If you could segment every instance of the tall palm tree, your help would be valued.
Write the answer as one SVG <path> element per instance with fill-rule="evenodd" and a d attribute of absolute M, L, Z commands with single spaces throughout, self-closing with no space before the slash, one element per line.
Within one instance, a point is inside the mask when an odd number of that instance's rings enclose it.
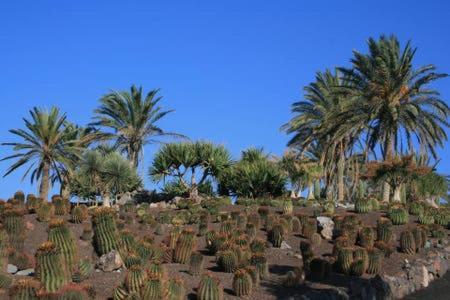
<path fill-rule="evenodd" d="M 333 122 L 340 125 L 335 132 L 334 138 L 342 137 L 350 128 L 359 127 L 367 127 L 367 136 L 366 141 L 369 148 L 373 150 L 378 146 L 385 160 L 390 159 L 397 153 L 413 150 L 415 140 L 420 146 L 420 152 L 428 151 L 435 157 L 435 146 L 443 146 L 443 142 L 447 139 L 445 128 L 449 126 L 447 118 L 450 112 L 449 108 L 437 91 L 430 88 L 429 84 L 436 80 L 446 77 L 448 74 L 436 73 L 435 65 L 427 65 L 416 68 L 412 67 L 416 49 L 408 42 L 402 50 L 398 39 L 394 36 L 389 37 L 381 36 L 379 40 L 370 38 L 368 42 L 369 53 L 365 55 L 355 50 L 351 68 L 341 68 L 340 70 L 351 85 L 352 100 L 346 111 L 337 115 Z M 384 197 L 385 202 L 389 200 L 389 185 L 385 182 Z"/>
<path fill-rule="evenodd" d="M 22 178 L 26 178 L 30 174 L 32 183 L 40 179 L 39 192 L 40 198 L 47 199 L 49 190 L 51 175 L 60 176 L 61 165 L 69 165 L 72 158 L 78 154 L 79 148 L 77 141 L 69 137 L 65 128 L 66 118 L 66 114 L 61 114 L 59 108 L 53 107 L 48 111 L 40 109 L 35 107 L 30 111 L 31 119 L 23 118 L 26 129 L 11 129 L 10 132 L 23 140 L 19 142 L 14 142 L 2 143 L 2 145 L 11 146 L 15 154 L 3 158 L 2 161 L 13 159 L 17 159 L 7 170 L 4 176 L 6 176 L 23 166 L 29 164 Z"/>
<path fill-rule="evenodd" d="M 349 96 L 348 90 L 341 87 L 348 85 L 339 72 L 332 73 L 329 69 L 324 72 L 317 72 L 315 81 L 304 88 L 305 92 L 305 100 L 295 102 L 292 106 L 292 110 L 294 117 L 286 124 L 282 128 L 287 134 L 295 134 L 288 143 L 288 146 L 298 149 L 301 154 L 306 151 L 320 151 L 317 155 L 320 165 L 324 170 L 327 175 L 327 187 L 330 187 L 332 179 L 337 181 L 338 197 L 338 201 L 342 202 L 345 196 L 344 189 L 345 163 L 347 154 L 352 148 L 360 129 L 356 127 L 347 131 L 345 135 L 340 136 L 337 138 L 330 138 L 333 131 L 334 123 L 330 122 L 334 115 L 339 114 L 347 109 Z"/>
<path fill-rule="evenodd" d="M 115 140 L 118 147 L 122 152 L 126 153 L 133 166 L 137 168 L 143 155 L 143 148 L 145 144 L 157 142 L 157 137 L 168 136 L 181 136 L 174 133 L 166 132 L 157 125 L 158 121 L 174 110 L 168 110 L 164 111 L 158 104 L 163 98 L 158 95 L 159 89 L 152 90 L 144 96 L 143 94 L 142 87 L 137 87 L 133 85 L 129 92 L 125 91 L 118 92 L 114 91 L 104 96 L 100 100 L 100 106 L 94 111 L 96 115 L 93 124 L 107 128 L 112 129 L 113 133 L 106 134 Z"/>

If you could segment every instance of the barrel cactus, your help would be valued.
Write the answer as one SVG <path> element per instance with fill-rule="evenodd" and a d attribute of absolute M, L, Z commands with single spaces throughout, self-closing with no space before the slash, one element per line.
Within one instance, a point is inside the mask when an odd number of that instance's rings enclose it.
<path fill-rule="evenodd" d="M 201 272 L 203 268 L 204 261 L 204 257 L 201 253 L 195 252 L 193 254 L 192 252 L 189 262 L 189 273 L 192 275 L 200 275 Z"/>
<path fill-rule="evenodd" d="M 33 279 L 19 279 L 9 290 L 9 295 L 11 300 L 36 300 L 40 299 L 38 296 L 38 292 L 40 288 L 40 286 L 39 282 Z"/>
<path fill-rule="evenodd" d="M 369 274 L 377 274 L 379 273 L 381 269 L 381 265 L 383 257 L 382 253 L 380 250 L 376 249 L 370 249 L 368 252 L 368 264 L 366 272 Z"/>
<path fill-rule="evenodd" d="M 1 273 L 0 271 L 0 289 L 2 289 L 7 290 L 11 285 L 13 280 L 11 275 L 6 273 L 2 271 Z"/>
<path fill-rule="evenodd" d="M 337 256 L 337 260 L 336 262 L 338 267 L 340 271 L 341 272 L 345 274 L 349 274 L 351 270 L 351 266 L 353 262 L 353 248 L 347 247 L 340 249 Z"/>
<path fill-rule="evenodd" d="M 65 224 L 64 220 L 60 219 L 55 219 L 50 221 L 49 225 L 48 240 L 54 243 L 59 249 L 62 256 L 63 262 L 70 271 L 73 268 L 77 257 L 77 248 L 73 237 L 72 232 Z"/>
<path fill-rule="evenodd" d="M 167 284 L 167 300 L 184 300 L 186 297 L 186 289 L 184 284 L 182 280 L 178 278 L 170 278 Z"/>
<path fill-rule="evenodd" d="M 252 255 L 251 260 L 251 265 L 253 265 L 256 269 L 261 279 L 267 279 L 269 276 L 269 272 L 268 263 L 267 259 L 264 254 L 260 253 L 256 253 Z"/>
<path fill-rule="evenodd" d="M 319 246 L 322 240 L 322 238 L 320 234 L 319 233 L 315 233 L 311 236 L 310 240 L 312 245 L 315 246 Z"/>
<path fill-rule="evenodd" d="M 233 273 L 237 268 L 239 263 L 238 258 L 236 254 L 233 250 L 226 250 L 219 253 L 218 256 L 217 262 L 220 268 L 225 272 L 229 273 Z"/>
<path fill-rule="evenodd" d="M 407 230 L 405 231 L 403 231 L 400 236 L 400 247 L 402 252 L 409 254 L 413 254 L 415 253 L 417 248 L 415 243 L 415 239 L 413 234 L 411 231 Z"/>
<path fill-rule="evenodd" d="M 98 254 L 101 255 L 108 253 L 113 250 L 118 250 L 119 241 L 115 218 L 115 212 L 111 209 L 106 207 L 102 207 L 95 210 L 93 217 L 93 229 L 94 233 L 93 240 L 95 248 Z"/>
<path fill-rule="evenodd" d="M 426 211 L 421 213 L 420 213 L 418 218 L 418 222 L 423 225 L 429 225 L 434 223 L 434 218 L 432 214 Z"/>
<path fill-rule="evenodd" d="M 358 213 L 367 213 L 371 211 L 371 204 L 369 200 L 367 199 L 361 198 L 359 198 L 355 200 L 355 211 Z"/>
<path fill-rule="evenodd" d="M 70 201 L 67 199 L 57 195 L 52 197 L 52 202 L 55 208 L 55 214 L 61 216 L 67 214 L 70 210 Z"/>
<path fill-rule="evenodd" d="M 66 284 L 70 281 L 70 274 L 67 269 L 63 262 L 63 258 L 59 249 L 53 242 L 47 241 L 40 245 L 36 253 L 36 275 L 37 279 L 41 282 L 47 292 L 54 292 Z"/>
<path fill-rule="evenodd" d="M 72 275 L 72 281 L 78 283 L 79 283 L 89 278 L 89 277 L 92 273 L 94 269 L 94 266 L 91 261 L 87 259 L 82 259 L 84 260 L 80 260 L 77 266 Z"/>
<path fill-rule="evenodd" d="M 197 299 L 200 300 L 222 300 L 224 297 L 223 293 L 223 289 L 219 281 L 211 276 L 209 275 L 204 275 L 201 280 L 199 284 L 199 286 L 197 290 Z"/>
<path fill-rule="evenodd" d="M 76 206 L 72 209 L 71 216 L 71 222 L 78 224 L 79 224 L 87 220 L 88 216 L 87 208 L 84 206 Z"/>
<path fill-rule="evenodd" d="M 390 220 L 385 218 L 381 218 L 381 219 L 377 221 L 377 240 L 382 241 L 388 243 L 391 241 L 393 235 L 393 231 L 392 224 Z"/>
<path fill-rule="evenodd" d="M 410 202 L 409 209 L 409 213 L 412 215 L 418 216 L 424 212 L 424 207 L 422 203 L 420 202 L 415 201 L 411 203 Z"/>
<path fill-rule="evenodd" d="M 126 275 L 125 280 L 124 282 L 128 292 L 132 293 L 134 292 L 139 293 L 141 288 L 141 287 L 147 279 L 147 273 L 143 270 L 141 266 L 132 266 L 128 271 Z"/>
<path fill-rule="evenodd" d="M 365 273 L 366 269 L 366 267 L 363 260 L 359 259 L 360 260 L 355 260 L 351 265 L 351 274 L 355 276 L 361 276 Z"/>
<path fill-rule="evenodd" d="M 368 248 L 372 248 L 374 246 L 375 238 L 376 238 L 374 230 L 370 227 L 364 227 L 359 231 L 358 238 L 358 242 L 360 246 Z"/>
<path fill-rule="evenodd" d="M 187 264 L 194 249 L 195 244 L 196 240 L 195 233 L 191 230 L 186 229 L 182 232 L 177 241 L 175 248 L 174 247 L 173 259 L 175 263 Z"/>
<path fill-rule="evenodd" d="M 55 212 L 55 210 L 54 205 L 48 202 L 43 202 L 40 206 L 36 208 L 37 218 L 38 221 L 41 222 L 49 222 L 52 217 L 54 216 Z"/>
<path fill-rule="evenodd" d="M 311 243 L 310 242 L 302 241 L 301 240 L 300 246 L 300 250 L 304 264 L 310 261 L 314 256 L 314 255 Z"/>
<path fill-rule="evenodd" d="M 273 226 L 269 233 L 269 240 L 272 244 L 273 246 L 277 248 L 281 247 L 281 244 L 284 239 L 285 231 L 282 225 L 281 224 L 277 224 Z"/>
<path fill-rule="evenodd" d="M 24 211 L 21 209 L 10 208 L 5 210 L 1 216 L 1 220 L 4 228 L 8 234 L 10 244 L 13 249 L 17 251 L 22 251 L 25 238 L 25 224 L 23 214 L 24 216 Z"/>
<path fill-rule="evenodd" d="M 283 213 L 287 215 L 291 215 L 293 212 L 293 205 L 292 200 L 287 200 L 283 201 Z"/>
<path fill-rule="evenodd" d="M 390 220 L 391 220 L 394 225 L 402 225 L 408 223 L 409 219 L 409 217 L 408 213 L 404 208 L 400 207 L 393 207 L 395 208 L 391 208 L 388 215 Z"/>
<path fill-rule="evenodd" d="M 251 277 L 245 269 L 238 269 L 234 274 L 232 285 L 235 295 L 239 297 L 244 297 L 249 296 L 252 290 L 253 286 L 252 278 Z"/>
<path fill-rule="evenodd" d="M 142 299 L 154 300 L 165 299 L 166 293 L 165 295 L 166 289 L 165 291 L 164 283 L 161 278 L 155 277 L 151 278 L 149 278 L 143 282 L 142 287 L 140 292 L 141 298 Z"/>

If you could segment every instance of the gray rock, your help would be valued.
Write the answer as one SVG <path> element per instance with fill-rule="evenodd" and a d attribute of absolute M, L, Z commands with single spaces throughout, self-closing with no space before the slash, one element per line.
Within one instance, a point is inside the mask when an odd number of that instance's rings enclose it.
<path fill-rule="evenodd" d="M 97 267 L 98 268 L 104 272 L 111 272 L 120 268 L 123 266 L 123 262 L 121 257 L 119 253 L 114 250 L 110 252 L 101 256 L 98 261 L 96 265 Z"/>
<path fill-rule="evenodd" d="M 35 272 L 36 271 L 32 268 L 28 269 L 26 269 L 24 270 L 19 271 L 14 275 L 23 276 L 33 276 Z"/>
<path fill-rule="evenodd" d="M 332 240 L 333 237 L 334 223 L 332 219 L 328 217 L 321 216 L 317 217 L 318 225 L 318 226 L 320 230 L 320 233 L 324 239 L 328 240 Z"/>
<path fill-rule="evenodd" d="M 7 267 L 7 273 L 11 274 L 15 274 L 18 270 L 18 267 L 14 265 L 10 264 L 8 264 Z"/>

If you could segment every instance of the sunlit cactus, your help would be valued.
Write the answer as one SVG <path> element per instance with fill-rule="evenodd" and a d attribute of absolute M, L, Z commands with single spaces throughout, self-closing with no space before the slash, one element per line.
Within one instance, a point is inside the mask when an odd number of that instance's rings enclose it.
<path fill-rule="evenodd" d="M 51 241 L 47 241 L 40 245 L 36 253 L 36 277 L 42 284 L 46 291 L 50 292 L 54 292 L 66 284 L 70 281 L 70 274 L 64 264 L 60 249 Z"/>
<path fill-rule="evenodd" d="M 224 297 L 223 292 L 223 288 L 218 280 L 209 275 L 204 275 L 201 280 L 199 284 L 199 286 L 197 290 L 197 299 L 200 300 L 222 300 Z"/>
<path fill-rule="evenodd" d="M 48 240 L 54 243 L 59 249 L 63 259 L 63 262 L 70 271 L 73 268 L 77 257 L 77 249 L 73 235 L 70 229 L 65 224 L 64 220 L 60 219 L 55 219 L 50 221 L 49 226 Z"/>

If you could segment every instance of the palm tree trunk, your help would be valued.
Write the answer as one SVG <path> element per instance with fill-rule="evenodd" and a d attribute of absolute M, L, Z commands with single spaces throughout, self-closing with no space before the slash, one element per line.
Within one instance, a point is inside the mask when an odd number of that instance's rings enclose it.
<path fill-rule="evenodd" d="M 103 198 L 103 206 L 108 207 L 110 207 L 111 206 L 110 197 L 109 193 L 105 193 L 102 198 Z"/>
<path fill-rule="evenodd" d="M 307 200 L 311 200 L 314 199 L 314 184 L 311 182 L 308 186 L 308 193 Z"/>
<path fill-rule="evenodd" d="M 401 185 L 397 185 L 394 189 L 393 200 L 393 202 L 401 202 Z"/>
<path fill-rule="evenodd" d="M 49 186 L 49 182 L 50 164 L 46 161 L 44 161 L 43 163 L 42 176 L 39 191 L 40 198 L 44 199 L 46 201 L 48 200 Z"/>
<path fill-rule="evenodd" d="M 389 135 L 387 143 L 386 141 L 386 143 L 385 158 L 384 156 L 385 161 L 390 159 L 393 157 L 394 153 L 394 145 L 391 137 Z M 384 182 L 383 185 L 383 202 L 388 203 L 390 198 L 390 188 L 391 188 L 388 182 Z"/>
<path fill-rule="evenodd" d="M 345 190 L 344 192 L 345 187 L 344 180 L 344 155 L 342 149 L 341 150 L 341 151 L 338 164 L 338 197 L 337 201 L 340 203 L 343 203 L 345 195 L 344 196 Z"/>

